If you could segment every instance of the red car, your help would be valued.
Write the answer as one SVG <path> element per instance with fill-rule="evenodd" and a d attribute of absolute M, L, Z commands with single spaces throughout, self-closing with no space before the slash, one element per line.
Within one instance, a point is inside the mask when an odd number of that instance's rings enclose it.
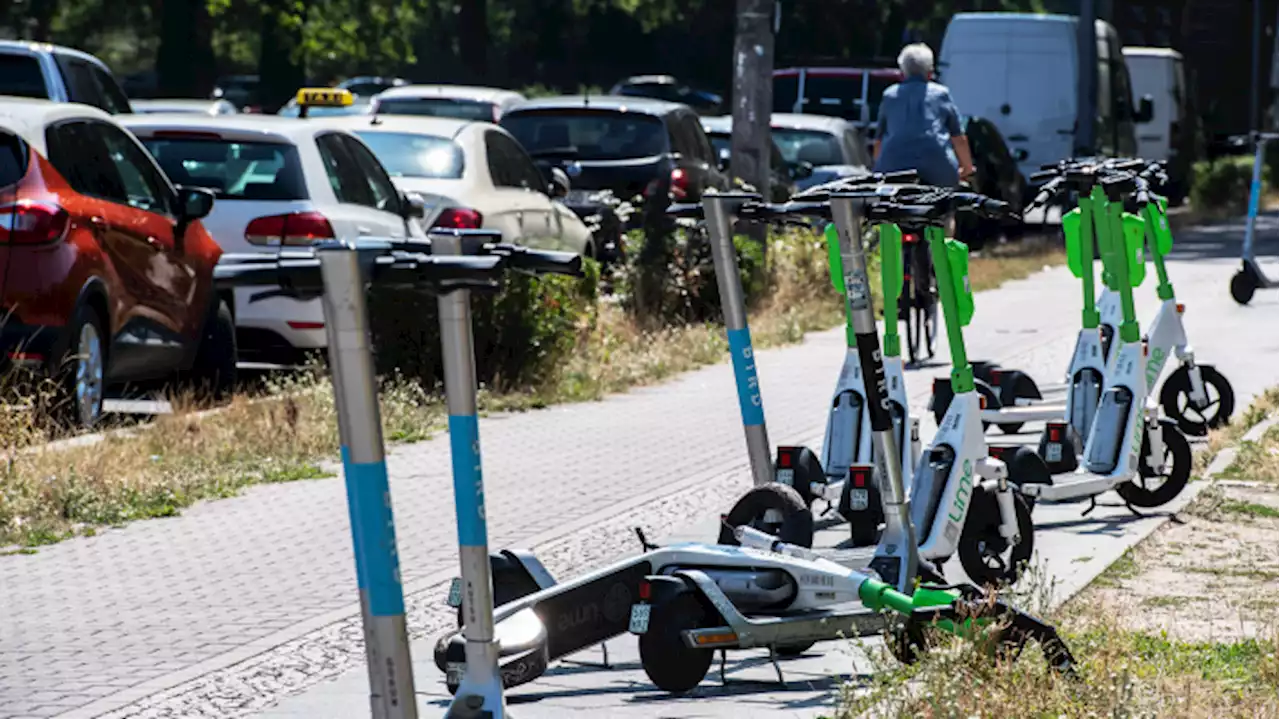
<path fill-rule="evenodd" d="M 0 327 L 0 360 L 37 370 L 57 380 L 59 399 L 54 411 L 63 423 L 91 427 L 99 418 L 108 385 L 165 378 L 179 371 L 220 395 L 234 383 L 236 354 L 231 302 L 215 292 L 211 273 L 222 252 L 199 221 L 212 209 L 213 196 L 208 190 L 173 186 L 139 142 L 101 110 L 84 105 L 0 97 L 0 311 L 8 315 Z"/>

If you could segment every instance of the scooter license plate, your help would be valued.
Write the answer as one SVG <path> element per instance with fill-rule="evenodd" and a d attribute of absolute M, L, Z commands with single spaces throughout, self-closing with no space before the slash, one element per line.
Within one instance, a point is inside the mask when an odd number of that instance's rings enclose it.
<path fill-rule="evenodd" d="M 777 483 L 789 486 L 794 486 L 794 481 L 795 469 L 778 469 L 776 472 L 776 479 Z"/>
<path fill-rule="evenodd" d="M 456 577 L 452 579 L 449 591 L 447 601 L 448 606 L 456 608 L 461 606 L 462 600 L 462 583 L 460 578 Z"/>
<path fill-rule="evenodd" d="M 855 488 L 850 490 L 850 508 L 855 511 L 866 510 L 869 505 L 869 497 L 868 490 L 864 488 Z"/>
<path fill-rule="evenodd" d="M 647 604 L 634 604 L 631 608 L 629 627 L 629 632 L 636 634 L 643 634 L 647 632 L 649 624 L 651 609 L 651 605 Z"/>
<path fill-rule="evenodd" d="M 465 663 L 451 662 L 446 665 L 446 680 L 448 684 L 455 686 L 460 685 L 465 674 Z"/>
<path fill-rule="evenodd" d="M 1048 444 L 1046 447 L 1046 455 L 1045 460 L 1048 462 L 1059 462 L 1062 458 L 1062 444 Z"/>

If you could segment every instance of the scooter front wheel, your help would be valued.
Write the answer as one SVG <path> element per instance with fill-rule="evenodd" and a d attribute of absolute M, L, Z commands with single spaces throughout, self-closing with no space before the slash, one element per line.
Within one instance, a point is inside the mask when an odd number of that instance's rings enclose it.
<path fill-rule="evenodd" d="M 1139 462 L 1139 477 L 1116 486 L 1117 493 L 1128 503 L 1136 507 L 1147 508 L 1159 507 L 1173 500 L 1186 486 L 1190 477 L 1192 458 L 1190 444 L 1182 433 L 1170 422 L 1161 422 L 1161 430 L 1164 447 L 1163 469 L 1158 472 L 1147 463 L 1148 443 L 1144 435 Z"/>
<path fill-rule="evenodd" d="M 1205 390 L 1207 403 L 1201 407 L 1196 406 L 1192 398 L 1192 386 L 1189 367 L 1185 365 L 1179 367 L 1170 375 L 1161 388 L 1161 404 L 1166 416 L 1175 420 L 1181 433 L 1193 436 L 1206 436 L 1209 430 L 1220 427 L 1228 421 L 1234 410 L 1234 392 L 1229 381 L 1211 365 L 1198 365 Z"/>
<path fill-rule="evenodd" d="M 776 483 L 768 483 L 753 488 L 741 497 L 722 521 L 718 544 L 735 546 L 739 543 L 733 535 L 733 528 L 745 525 L 775 535 L 783 542 L 808 548 L 812 546 L 814 530 L 813 515 L 796 490 L 789 486 Z"/>
<path fill-rule="evenodd" d="M 1000 514 L 996 496 L 990 492 L 976 491 L 956 550 L 963 568 L 974 584 L 994 586 L 1014 583 L 1025 565 L 1030 561 L 1034 547 L 1034 530 L 1029 509 L 1023 497 L 1016 493 L 1013 498 L 1018 531 L 1017 544 L 1012 544 L 999 533 Z"/>
<path fill-rule="evenodd" d="M 1246 268 L 1237 271 L 1232 277 L 1230 283 L 1230 293 L 1233 299 L 1240 305 L 1247 305 L 1252 298 L 1258 285 L 1253 273 Z"/>
<path fill-rule="evenodd" d="M 695 688 L 705 676 L 713 659 L 714 651 L 709 649 L 694 649 L 686 646 L 682 636 L 683 631 L 707 626 L 710 614 L 698 597 L 691 593 L 683 593 L 666 602 L 653 606 L 648 631 L 639 636 L 639 651 L 642 667 L 648 677 L 658 688 L 673 694 L 684 694 Z"/>

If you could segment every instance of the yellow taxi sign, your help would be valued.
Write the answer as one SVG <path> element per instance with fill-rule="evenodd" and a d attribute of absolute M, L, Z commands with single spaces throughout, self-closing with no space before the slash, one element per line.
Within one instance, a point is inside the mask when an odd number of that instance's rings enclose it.
<path fill-rule="evenodd" d="M 354 101 L 352 93 L 346 89 L 328 88 L 301 88 L 296 95 L 296 104 L 300 107 L 344 107 L 351 106 Z"/>

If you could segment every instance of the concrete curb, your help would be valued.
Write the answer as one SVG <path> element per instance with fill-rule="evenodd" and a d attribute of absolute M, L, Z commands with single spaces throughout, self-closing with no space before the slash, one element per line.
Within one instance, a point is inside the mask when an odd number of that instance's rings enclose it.
<path fill-rule="evenodd" d="M 1207 467 L 1203 476 L 1204 480 L 1212 480 L 1222 473 L 1232 465 L 1238 454 L 1238 444 L 1224 448 L 1218 453 Z M 1280 413 L 1273 412 L 1271 415 L 1249 429 L 1241 438 L 1240 442 L 1256 442 L 1260 440 L 1268 428 L 1280 422 Z"/>

